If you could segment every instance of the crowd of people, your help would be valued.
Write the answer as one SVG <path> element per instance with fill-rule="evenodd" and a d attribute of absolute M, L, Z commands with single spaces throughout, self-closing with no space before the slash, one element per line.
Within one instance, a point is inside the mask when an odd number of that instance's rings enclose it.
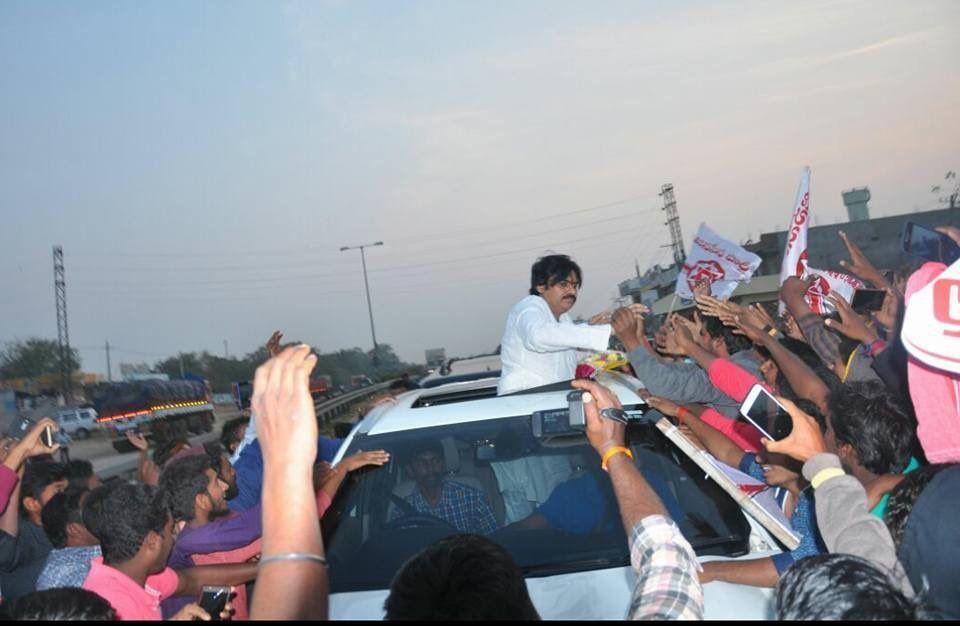
<path fill-rule="evenodd" d="M 960 378 L 914 360 L 899 341 L 902 321 L 912 295 L 943 271 L 943 264 L 928 263 L 908 276 L 876 269 L 853 242 L 843 238 L 851 256 L 845 267 L 864 282 L 886 292 L 883 308 L 871 314 L 857 313 L 843 298 L 833 298 L 836 317 L 815 314 L 805 298 L 809 284 L 797 276 L 783 282 L 779 295 L 784 313 L 712 297 L 709 283 L 697 284 L 695 305 L 670 314 L 651 336 L 646 308 L 635 304 L 575 325 L 568 317 L 584 280 L 581 269 L 565 255 L 546 256 L 533 266 L 530 294 L 509 314 L 502 349 L 501 394 L 575 378 L 577 349 L 606 350 L 611 339 L 625 352 L 650 407 L 672 420 L 690 440 L 719 460 L 768 485 L 800 543 L 771 557 L 701 562 L 631 454 L 626 424 L 608 416 L 622 407 L 616 395 L 594 379 L 575 379 L 570 385 L 584 392 L 585 435 L 613 491 L 637 578 L 625 615 L 632 619 L 701 619 L 705 614 L 703 586 L 716 581 L 773 588 L 778 619 L 891 619 L 960 618 Z M 88 461 L 57 462 L 43 432 L 58 429 L 51 419 L 40 420 L 21 440 L 0 447 L 0 610 L 10 619 L 325 619 L 328 614 L 328 573 L 320 522 L 348 473 L 393 462 L 387 450 L 354 453 L 331 466 L 342 441 L 320 436 L 308 380 L 317 360 L 307 345 L 282 345 L 277 333 L 268 344 L 271 357 L 256 372 L 250 417 L 226 422 L 219 442 L 194 447 L 184 438 L 151 445 L 133 431 L 127 437 L 139 452 L 138 479 L 101 482 Z M 496 522 L 488 504 L 448 490 L 439 442 L 424 441 L 408 462 L 417 487 L 406 502 L 421 511 L 456 507 L 459 532 L 414 555 L 396 574 L 383 609 L 388 619 L 540 619 L 520 570 L 507 551 L 483 534 Z M 769 441 L 737 414 L 755 384 L 774 394 L 790 416 L 789 436 Z M 230 587 L 230 600 L 213 616 L 198 601 L 205 587 Z M 394 395 L 411 387 L 405 380 L 390 389 Z M 960 243 L 960 229 L 942 230 Z"/>

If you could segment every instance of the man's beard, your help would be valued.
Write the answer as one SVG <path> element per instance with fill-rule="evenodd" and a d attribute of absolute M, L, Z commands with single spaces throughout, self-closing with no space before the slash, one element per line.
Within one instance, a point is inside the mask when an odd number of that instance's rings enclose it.
<path fill-rule="evenodd" d="M 224 495 L 224 499 L 228 501 L 232 500 L 238 496 L 239 492 L 239 487 L 235 484 L 229 486 Z"/>

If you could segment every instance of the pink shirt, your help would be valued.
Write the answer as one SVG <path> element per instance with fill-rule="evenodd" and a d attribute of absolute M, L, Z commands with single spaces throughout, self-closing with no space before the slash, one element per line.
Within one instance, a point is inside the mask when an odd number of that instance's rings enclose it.
<path fill-rule="evenodd" d="M 103 557 L 95 557 L 91 563 L 91 568 L 82 587 L 99 595 L 111 604 L 120 620 L 157 621 L 162 620 L 160 602 L 176 593 L 179 582 L 178 576 L 174 570 L 167 568 L 155 575 L 148 577 L 144 586 L 140 586 L 132 579 L 115 568 L 103 564 Z"/>
<path fill-rule="evenodd" d="M 5 465 L 0 464 L 0 514 L 5 512 L 11 495 L 19 481 L 18 474 Z"/>

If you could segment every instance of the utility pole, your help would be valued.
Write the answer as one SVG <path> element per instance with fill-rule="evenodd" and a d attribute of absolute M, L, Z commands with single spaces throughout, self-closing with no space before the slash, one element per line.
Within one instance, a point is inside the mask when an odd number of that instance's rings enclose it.
<path fill-rule="evenodd" d="M 112 377 L 110 355 L 110 345 L 108 339 L 105 342 L 105 350 L 107 370 L 107 374 L 108 382 L 112 382 Z"/>
<path fill-rule="evenodd" d="M 344 246 L 339 249 L 343 252 L 354 249 L 360 249 L 361 255 L 362 265 L 368 311 L 373 345 L 373 362 L 374 366 L 379 365 L 378 360 L 377 345 L 370 293 L 365 260 L 365 247 L 383 246 L 383 241 L 379 241 L 372 243 L 364 244 L 356 246 Z"/>
<path fill-rule="evenodd" d="M 54 279 L 58 340 L 59 365 L 61 381 L 61 389 L 65 400 L 69 405 L 72 388 L 71 371 L 69 360 L 72 354 L 70 348 L 67 317 L 65 275 L 62 246 L 53 246 Z"/>
<path fill-rule="evenodd" d="M 673 184 L 667 183 L 662 186 L 661 191 L 659 195 L 664 198 L 664 205 L 662 209 L 666 214 L 668 220 L 664 223 L 669 227 L 671 238 L 671 243 L 661 247 L 667 247 L 672 249 L 674 262 L 678 268 L 682 267 L 685 260 L 685 254 L 682 235 L 674 192 Z"/>
<path fill-rule="evenodd" d="M 223 340 L 224 350 L 224 358 L 227 359 L 229 358 L 228 346 L 228 342 L 225 338 L 225 340 Z"/>

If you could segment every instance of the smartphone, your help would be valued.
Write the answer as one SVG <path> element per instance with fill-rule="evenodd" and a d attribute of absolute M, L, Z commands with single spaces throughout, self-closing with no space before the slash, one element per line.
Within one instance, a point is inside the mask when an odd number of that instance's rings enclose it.
<path fill-rule="evenodd" d="M 740 409 L 741 415 L 751 424 L 759 430 L 763 437 L 772 440 L 780 440 L 789 436 L 792 430 L 792 419 L 783 406 L 768 392 L 761 385 L 757 384 L 752 387 Z"/>
<path fill-rule="evenodd" d="M 960 259 L 960 246 L 949 237 L 930 228 L 908 221 L 904 226 L 902 241 L 902 247 L 903 251 L 930 261 L 941 262 L 949 266 Z"/>
<path fill-rule="evenodd" d="M 52 427 L 48 425 L 46 426 L 41 434 L 41 439 L 43 444 L 48 448 L 54 448 L 54 437 Z"/>
<path fill-rule="evenodd" d="M 886 291 L 881 289 L 856 289 L 851 302 L 851 308 L 858 313 L 863 313 L 873 311 L 878 311 L 882 309 L 884 301 L 886 295 Z"/>
<path fill-rule="evenodd" d="M 199 605 L 210 615 L 211 620 L 221 620 L 221 614 L 225 609 L 226 605 L 231 593 L 231 587 L 223 586 L 203 586 L 199 601 Z"/>

